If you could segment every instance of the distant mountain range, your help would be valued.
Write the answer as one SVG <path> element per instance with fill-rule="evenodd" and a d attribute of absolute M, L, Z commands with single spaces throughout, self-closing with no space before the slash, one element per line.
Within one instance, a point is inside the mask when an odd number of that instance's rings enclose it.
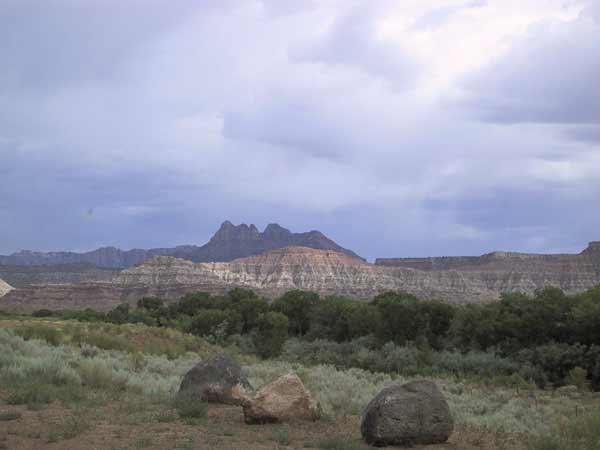
<path fill-rule="evenodd" d="M 157 256 L 139 265 L 115 273 L 110 281 L 102 280 L 67 283 L 36 284 L 10 290 L 0 283 L 0 310 L 28 312 L 43 308 L 54 309 L 81 309 L 89 307 L 100 310 L 108 310 L 123 302 L 133 303 L 145 296 L 157 296 L 171 302 L 189 292 L 200 291 L 222 294 L 235 287 L 249 288 L 272 300 L 290 289 L 312 290 L 322 295 L 345 295 L 365 300 L 385 291 L 406 291 L 425 299 L 436 299 L 451 303 L 481 303 L 497 301 L 502 292 L 519 292 L 531 294 L 537 289 L 549 286 L 559 287 L 569 294 L 579 293 L 600 283 L 600 243 L 594 242 L 579 254 L 549 255 L 497 252 L 479 257 L 380 260 L 378 264 L 370 264 L 357 258 L 340 252 L 295 246 L 272 250 L 257 255 L 226 262 L 197 263 L 169 256 Z"/>
<path fill-rule="evenodd" d="M 104 247 L 86 253 L 64 252 L 44 252 L 22 251 L 6 256 L 0 256 L 0 266 L 53 266 L 58 265 L 89 264 L 99 268 L 124 269 L 141 263 L 155 256 L 171 256 L 195 262 L 228 262 L 236 259 L 260 254 L 267 251 L 290 246 L 299 246 L 317 249 L 337 251 L 362 260 L 357 254 L 340 246 L 317 230 L 301 233 L 295 233 L 274 223 L 267 226 L 262 233 L 253 225 L 241 224 L 237 226 L 226 220 L 209 241 L 203 246 L 185 245 L 171 248 L 135 249 L 125 251 L 114 247 Z"/>

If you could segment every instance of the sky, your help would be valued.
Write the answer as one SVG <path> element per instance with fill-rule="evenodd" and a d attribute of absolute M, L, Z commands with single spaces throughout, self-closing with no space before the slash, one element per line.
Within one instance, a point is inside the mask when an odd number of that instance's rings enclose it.
<path fill-rule="evenodd" d="M 600 0 L 188 0 L 0 0 L 0 253 L 6 254 L 23 249 L 84 251 L 108 245 L 129 249 L 205 243 L 224 220 L 256 224 L 260 229 L 274 221 L 296 232 L 317 229 L 366 258 L 447 255 L 475 255 L 494 250 L 541 252 L 578 252 L 600 235 Z"/>

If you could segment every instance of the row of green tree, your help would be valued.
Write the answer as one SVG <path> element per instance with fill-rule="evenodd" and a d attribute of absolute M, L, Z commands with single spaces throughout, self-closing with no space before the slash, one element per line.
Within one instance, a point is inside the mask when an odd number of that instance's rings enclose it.
<path fill-rule="evenodd" d="M 298 290 L 290 291 L 270 303 L 250 290 L 237 288 L 222 297 L 200 292 L 188 294 L 177 301 L 168 304 L 157 298 L 142 298 L 133 309 L 127 304 L 120 305 L 106 314 L 90 311 L 64 313 L 68 317 L 86 320 L 104 320 L 116 323 L 136 322 L 176 328 L 223 342 L 230 336 L 241 335 L 250 337 L 258 354 L 266 358 L 279 355 L 286 340 L 292 337 L 308 342 L 323 340 L 343 343 L 368 338 L 377 349 L 390 342 L 398 346 L 413 346 L 421 350 L 466 352 L 485 351 L 533 365 L 547 375 L 546 380 L 558 385 L 575 366 L 583 368 L 594 385 L 600 386 L 600 285 L 579 295 L 569 296 L 559 289 L 551 287 L 539 290 L 532 296 L 517 293 L 503 294 L 500 301 L 488 304 L 452 305 L 443 302 L 421 300 L 413 295 L 401 292 L 390 292 L 377 296 L 370 303 L 361 302 L 342 296 L 319 297 L 316 293 Z"/>

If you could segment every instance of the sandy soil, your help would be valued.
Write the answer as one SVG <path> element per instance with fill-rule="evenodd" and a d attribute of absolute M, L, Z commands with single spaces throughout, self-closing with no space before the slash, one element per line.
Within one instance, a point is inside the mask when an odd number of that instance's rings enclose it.
<path fill-rule="evenodd" d="M 351 417 L 334 421 L 323 420 L 315 423 L 303 423 L 256 425 L 245 425 L 241 408 L 228 406 L 210 405 L 207 417 L 193 423 L 187 423 L 173 414 L 159 419 L 161 412 L 157 406 L 138 409 L 117 404 L 108 404 L 96 409 L 90 407 L 80 411 L 69 410 L 56 403 L 34 412 L 22 406 L 16 407 L 0 405 L 0 410 L 18 411 L 22 416 L 15 420 L 0 422 L 0 450 L 125 450 L 133 449 L 169 450 L 218 449 L 229 450 L 316 449 L 323 437 L 344 436 L 360 444 L 360 421 L 358 417 Z M 488 434 L 456 430 L 448 443 L 434 446 L 417 447 L 422 450 L 503 450 L 520 448 L 515 445 Z"/>

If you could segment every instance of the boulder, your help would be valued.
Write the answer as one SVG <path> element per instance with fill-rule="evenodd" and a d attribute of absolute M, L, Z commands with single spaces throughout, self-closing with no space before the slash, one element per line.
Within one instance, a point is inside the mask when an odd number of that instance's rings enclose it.
<path fill-rule="evenodd" d="M 321 414 L 320 405 L 315 401 L 298 376 L 293 373 L 289 373 L 260 389 L 256 396 L 243 406 L 245 422 L 249 424 L 260 424 L 274 422 L 283 422 L 293 420 L 309 420 L 314 421 L 319 419 Z"/>
<path fill-rule="evenodd" d="M 443 395 L 434 383 L 426 380 L 420 380 L 401 385 L 394 385 L 384 389 L 369 403 L 364 413 L 361 428 L 362 435 L 367 443 L 377 446 L 396 445 L 405 446 L 435 444 L 447 441 L 453 430 L 453 421 L 449 407 Z"/>
<path fill-rule="evenodd" d="M 249 398 L 253 390 L 252 387 L 244 375 L 240 366 L 230 358 L 222 354 L 220 354 L 210 359 L 199 363 L 190 370 L 184 377 L 180 386 L 180 392 L 190 393 L 210 403 L 218 403 L 236 405 L 243 405 Z"/>

